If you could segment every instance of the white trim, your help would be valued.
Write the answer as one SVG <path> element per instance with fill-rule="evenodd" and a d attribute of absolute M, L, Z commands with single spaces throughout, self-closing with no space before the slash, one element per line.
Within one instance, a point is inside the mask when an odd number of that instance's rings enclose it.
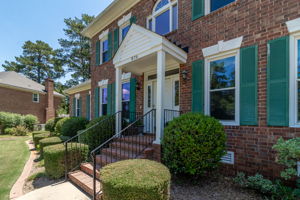
<path fill-rule="evenodd" d="M 300 31 L 300 18 L 296 18 L 296 19 L 288 21 L 286 23 L 289 33 L 293 33 L 298 32 Z"/>
<path fill-rule="evenodd" d="M 39 93 L 33 93 L 32 96 L 32 102 L 37 103 L 41 102 L 40 101 L 40 97 Z M 34 97 L 35 99 L 34 95 L 37 95 L 37 99 L 35 102 Z"/>
<path fill-rule="evenodd" d="M 81 108 L 79 107 L 79 103 L 80 97 L 78 98 L 74 98 L 76 99 L 75 102 L 76 103 L 75 108 L 75 116 L 78 117 L 80 116 Z M 79 109 L 79 114 L 78 112 Z"/>
<path fill-rule="evenodd" d="M 206 58 L 214 55 L 217 54 L 227 51 L 233 50 L 235 49 L 239 49 L 241 47 L 243 39 L 243 36 L 230 40 L 224 42 L 223 40 L 218 42 L 216 45 L 205 48 L 202 49 L 204 57 Z"/>
<path fill-rule="evenodd" d="M 101 87 L 106 86 L 104 85 L 108 85 L 108 79 L 104 80 L 102 80 L 98 82 L 98 86 Z"/>
<path fill-rule="evenodd" d="M 240 50 L 238 49 L 236 50 L 232 50 L 232 51 L 219 54 L 212 57 L 205 58 L 205 105 L 205 113 L 206 115 L 210 115 L 210 91 L 211 93 L 210 86 L 210 62 L 213 61 L 218 60 L 229 57 L 235 56 L 235 119 L 234 121 L 230 121 L 220 120 L 223 125 L 236 126 L 240 125 L 240 100 L 239 102 L 240 96 Z"/>
<path fill-rule="evenodd" d="M 290 119 L 290 123 L 289 123 L 291 127 L 300 127 L 300 123 L 298 121 L 297 111 L 298 109 L 298 101 L 297 96 L 298 98 L 297 91 L 297 87 L 298 63 L 298 48 L 297 43 L 299 39 L 300 41 L 300 32 L 297 33 L 290 36 L 290 84 L 290 93 L 289 91 L 290 98 L 289 107 Z"/>
<path fill-rule="evenodd" d="M 124 73 L 123 72 L 122 77 L 123 82 L 125 80 L 129 80 L 130 79 L 132 75 L 131 72 L 127 72 L 129 73 Z"/>
<path fill-rule="evenodd" d="M 119 27 L 123 25 L 125 23 L 129 21 L 132 16 L 132 15 L 131 11 L 129 14 L 125 15 L 118 21 L 118 25 Z"/>
<path fill-rule="evenodd" d="M 103 60 L 103 42 L 107 40 L 108 40 L 108 34 L 103 37 L 102 38 L 100 41 L 100 65 L 104 63 Z M 108 48 L 107 53 L 109 50 Z"/>
<path fill-rule="evenodd" d="M 106 88 L 106 89 L 108 93 L 107 85 L 103 85 L 98 89 L 100 90 L 99 93 L 99 116 L 103 116 L 102 104 L 103 100 L 102 98 L 103 96 L 102 97 L 103 93 L 102 95 L 103 91 L 102 90 Z M 109 103 L 105 104 L 108 105 L 108 104 Z"/>
<path fill-rule="evenodd" d="M 204 5 L 205 3 L 205 10 L 204 8 L 205 14 L 206 15 L 207 15 L 214 12 L 230 4 L 235 2 L 236 0 L 233 2 L 229 3 L 222 7 L 217 9 L 217 10 L 213 11 L 211 11 L 211 0 L 205 0 Z"/>
<path fill-rule="evenodd" d="M 104 31 L 99 35 L 99 40 L 103 40 L 103 38 L 108 36 L 109 32 L 109 29 L 108 29 Z"/>
<path fill-rule="evenodd" d="M 78 99 L 80 98 L 80 93 L 76 93 L 78 94 L 75 94 L 75 98 Z"/>

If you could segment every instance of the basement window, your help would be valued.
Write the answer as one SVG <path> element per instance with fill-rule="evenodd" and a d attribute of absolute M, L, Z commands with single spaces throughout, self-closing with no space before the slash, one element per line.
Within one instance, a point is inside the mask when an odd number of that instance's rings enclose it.
<path fill-rule="evenodd" d="M 32 101 L 36 103 L 39 103 L 39 94 L 35 93 L 32 95 Z"/>

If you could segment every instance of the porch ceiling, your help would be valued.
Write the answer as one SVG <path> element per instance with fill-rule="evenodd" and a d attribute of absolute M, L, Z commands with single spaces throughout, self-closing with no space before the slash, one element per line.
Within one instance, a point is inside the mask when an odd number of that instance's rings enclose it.
<path fill-rule="evenodd" d="M 135 24 L 133 24 L 130 29 L 118 50 L 113 60 L 113 62 L 116 68 L 121 68 L 124 70 L 137 74 L 142 74 L 142 73 L 156 68 L 157 62 L 157 52 L 161 50 L 166 52 L 166 66 L 176 64 L 186 63 L 187 53 L 169 41 L 165 38 L 155 33 Z"/>

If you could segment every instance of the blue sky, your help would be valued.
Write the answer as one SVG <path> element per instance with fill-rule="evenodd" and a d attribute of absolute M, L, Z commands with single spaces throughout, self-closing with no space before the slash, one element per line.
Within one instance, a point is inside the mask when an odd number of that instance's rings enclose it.
<path fill-rule="evenodd" d="M 0 63 L 0 71 L 3 71 L 2 65 L 6 59 L 10 61 L 14 60 L 14 56 L 19 56 L 22 52 L 21 47 L 25 41 L 29 40 L 33 41 L 40 40 L 47 42 L 54 48 L 58 48 L 59 46 L 57 39 L 64 37 L 63 29 L 64 27 L 64 18 L 75 17 L 75 16 L 80 17 L 81 13 L 86 13 L 90 15 L 97 15 L 110 4 L 113 0 L 2 0 L 0 7 Z M 69 75 L 61 80 L 69 79 Z"/>

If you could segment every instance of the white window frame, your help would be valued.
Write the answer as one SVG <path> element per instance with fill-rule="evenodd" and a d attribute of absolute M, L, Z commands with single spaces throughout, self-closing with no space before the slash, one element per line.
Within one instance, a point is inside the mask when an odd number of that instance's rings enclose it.
<path fill-rule="evenodd" d="M 101 85 L 103 86 L 99 87 L 100 91 L 99 92 L 99 102 L 100 100 L 99 104 L 100 106 L 99 107 L 99 111 L 100 115 L 98 116 L 104 116 L 102 110 L 103 112 L 102 107 L 103 103 L 102 105 L 103 99 L 102 100 L 103 95 L 102 97 L 103 89 L 107 88 L 106 89 L 108 88 L 107 85 Z"/>
<path fill-rule="evenodd" d="M 100 65 L 104 63 L 103 60 L 103 42 L 106 40 L 108 40 L 108 35 L 109 31 L 108 29 L 104 31 L 99 35 L 100 45 Z"/>
<path fill-rule="evenodd" d="M 33 93 L 32 96 L 32 102 L 37 103 L 41 102 L 40 101 L 40 98 L 39 93 Z M 35 95 L 37 95 L 37 99 L 35 102 L 34 98 L 35 100 Z"/>
<path fill-rule="evenodd" d="M 238 126 L 240 123 L 240 71 L 240 51 L 241 50 L 237 49 L 236 50 L 232 50 L 230 51 L 224 52 L 205 58 L 205 81 L 204 85 L 205 89 L 205 101 L 204 105 L 205 109 L 205 113 L 206 115 L 210 115 L 210 91 L 211 93 L 210 86 L 210 69 L 211 71 L 210 63 L 213 61 L 235 56 L 235 120 L 231 121 L 224 120 L 220 120 L 220 121 L 223 125 L 234 126 Z"/>
<path fill-rule="evenodd" d="M 290 37 L 290 86 L 290 100 L 289 104 L 290 114 L 290 126 L 293 127 L 300 127 L 300 121 L 298 121 L 298 84 L 297 86 L 298 80 L 299 80 L 297 75 L 298 73 L 298 47 L 297 45 L 300 40 L 300 32 L 299 32 L 292 34 Z"/>
<path fill-rule="evenodd" d="M 155 9 L 160 2 L 160 0 L 156 2 L 153 8 L 152 15 L 148 16 L 146 20 L 147 20 L 147 26 L 148 30 L 150 28 L 149 24 L 149 20 L 152 19 L 152 30 L 150 31 L 156 32 L 156 17 L 165 12 L 168 10 L 170 10 L 169 23 L 169 32 L 165 34 L 167 34 L 178 29 L 179 29 L 179 17 L 178 19 L 179 12 L 178 1 L 176 0 L 169 0 L 169 4 L 166 5 L 159 9 L 160 10 L 155 11 Z M 177 3 L 177 10 L 178 8 L 177 15 L 177 29 L 173 29 L 173 5 L 174 7 Z"/>
<path fill-rule="evenodd" d="M 76 101 L 74 102 L 76 102 L 75 111 L 75 116 L 78 117 L 81 115 L 78 113 L 78 109 L 80 113 L 81 109 L 79 106 L 79 103 L 80 97 L 78 98 L 79 97 L 75 97 Z"/>
<path fill-rule="evenodd" d="M 204 5 L 205 3 L 205 15 L 207 15 L 216 11 L 220 9 L 222 8 L 220 8 L 216 10 L 211 12 L 211 0 L 205 0 Z M 228 4 L 224 6 L 224 7 L 236 2 L 236 0 L 235 1 Z"/>
<path fill-rule="evenodd" d="M 179 77 L 175 77 L 177 78 L 172 79 L 172 104 L 174 105 L 172 105 L 175 110 L 179 110 L 180 106 L 180 82 Z M 178 99 L 179 101 L 177 107 L 175 104 L 175 99 L 176 95 L 175 84 L 178 80 L 179 86 L 179 99 Z"/>
<path fill-rule="evenodd" d="M 130 26 L 130 18 L 132 17 L 132 13 L 130 13 L 128 14 L 123 16 L 122 19 L 121 18 L 118 22 L 119 30 L 119 44 L 121 44 L 121 42 L 125 39 L 123 38 L 122 37 L 122 32 L 125 27 Z"/>

